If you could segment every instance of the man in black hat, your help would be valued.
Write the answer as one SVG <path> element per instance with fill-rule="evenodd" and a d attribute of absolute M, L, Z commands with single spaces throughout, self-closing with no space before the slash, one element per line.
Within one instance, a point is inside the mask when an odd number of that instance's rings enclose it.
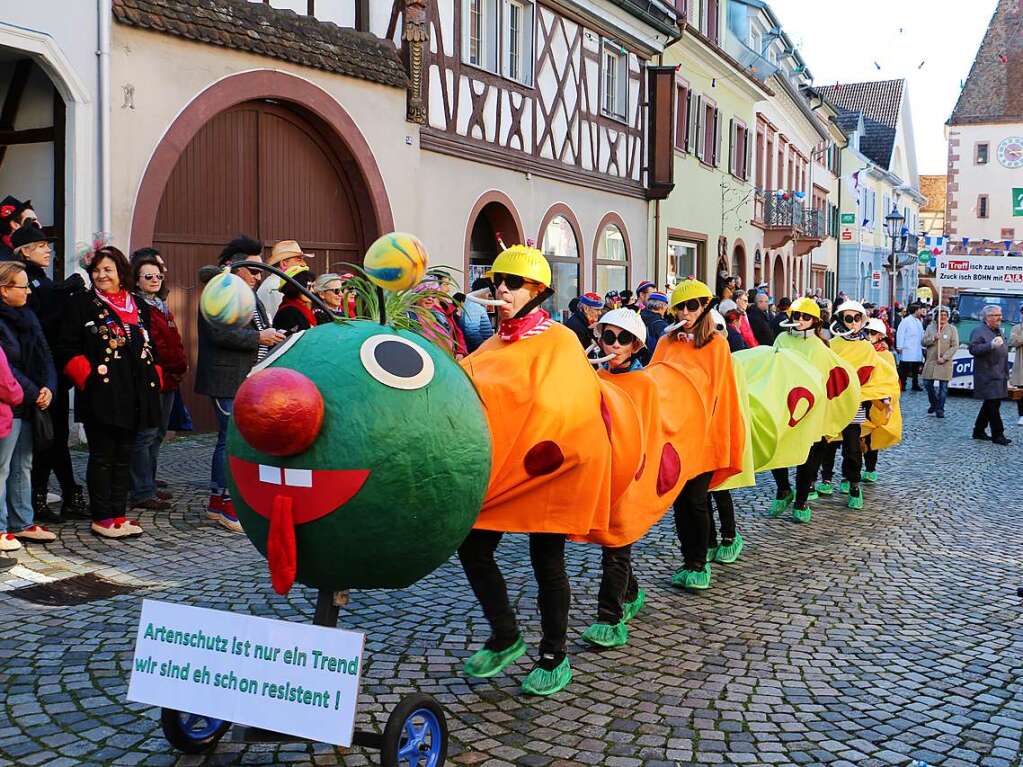
<path fill-rule="evenodd" d="M 50 409 L 53 421 L 54 439 L 48 449 L 34 449 L 32 469 L 32 501 L 36 520 L 46 523 L 60 523 L 66 515 L 88 518 L 89 514 L 83 489 L 75 480 L 69 448 L 69 394 L 71 383 L 61 375 Z M 52 257 L 51 243 L 55 240 L 48 238 L 32 220 L 14 230 L 10 237 L 14 257 L 24 262 L 31 291 L 28 297 L 28 305 L 38 317 L 48 344 L 53 348 L 57 340 L 64 310 L 72 294 L 85 290 L 85 283 L 80 274 L 74 274 L 66 280 L 55 283 L 48 275 Z M 59 513 L 52 512 L 46 504 L 48 482 L 51 471 L 55 474 L 61 489 L 62 505 Z"/>
<path fill-rule="evenodd" d="M 33 224 L 38 227 L 38 221 L 30 200 L 22 201 L 8 194 L 0 203 L 0 261 L 8 261 L 19 260 L 14 256 L 11 237 L 16 230 L 28 224 Z"/>

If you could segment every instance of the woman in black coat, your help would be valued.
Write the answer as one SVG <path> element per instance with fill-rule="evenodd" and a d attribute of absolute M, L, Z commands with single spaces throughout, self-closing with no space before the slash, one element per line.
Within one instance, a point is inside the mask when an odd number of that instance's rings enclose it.
<path fill-rule="evenodd" d="M 304 295 L 290 282 L 286 282 L 279 288 L 284 298 L 273 319 L 273 327 L 284 332 L 291 333 L 308 329 L 319 324 L 312 307 L 312 302 Z M 315 279 L 315 275 L 307 267 L 297 266 L 287 270 L 286 274 L 303 287 L 308 289 Z"/>
<path fill-rule="evenodd" d="M 105 538 L 120 538 L 142 534 L 142 528 L 125 517 L 130 480 L 129 463 L 138 430 L 160 426 L 160 373 L 149 339 L 149 306 L 129 293 L 130 267 L 122 252 L 109 245 L 86 257 L 83 264 L 92 282 L 93 289 L 72 298 L 63 318 L 57 352 L 63 371 L 76 387 L 75 408 L 77 420 L 83 423 L 89 446 L 87 481 L 93 532 Z"/>
<path fill-rule="evenodd" d="M 56 374 L 51 354 L 38 319 L 26 303 L 31 289 L 24 265 L 17 262 L 0 263 L 0 345 L 24 394 L 22 403 L 13 409 L 12 433 L 3 439 L 0 449 L 0 529 L 5 536 L 4 551 L 17 548 L 14 538 L 42 542 L 54 541 L 57 536 L 35 523 L 31 495 L 31 478 L 33 435 L 33 422 L 51 405 L 56 384 Z"/>

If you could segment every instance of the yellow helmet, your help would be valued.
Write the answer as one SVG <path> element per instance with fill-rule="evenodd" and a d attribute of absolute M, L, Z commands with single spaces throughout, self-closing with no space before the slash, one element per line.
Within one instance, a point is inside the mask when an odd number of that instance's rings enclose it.
<path fill-rule="evenodd" d="M 801 297 L 792 302 L 787 313 L 798 312 L 805 314 L 810 315 L 819 320 L 821 319 L 821 311 L 819 306 L 816 301 L 808 297 Z"/>
<path fill-rule="evenodd" d="M 548 287 L 552 284 L 552 274 L 550 265 L 538 248 L 523 245 L 516 245 L 506 249 L 497 256 L 487 275 L 491 277 L 496 273 L 516 275 Z"/>
<path fill-rule="evenodd" d="M 705 298 L 709 300 L 713 298 L 713 294 L 707 285 L 699 280 L 691 279 L 687 279 L 676 286 L 672 292 L 670 298 L 670 305 L 673 309 L 680 304 L 692 299 L 696 299 Z"/>

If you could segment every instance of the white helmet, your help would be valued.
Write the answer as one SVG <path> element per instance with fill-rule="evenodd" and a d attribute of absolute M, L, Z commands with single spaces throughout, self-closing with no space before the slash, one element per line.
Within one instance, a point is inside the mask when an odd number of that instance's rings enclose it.
<path fill-rule="evenodd" d="M 610 310 L 597 320 L 597 325 L 610 325 L 628 331 L 642 343 L 646 344 L 647 330 L 646 325 L 638 313 L 631 309 L 625 308 Z"/>
<path fill-rule="evenodd" d="M 730 299 L 722 299 L 717 306 L 717 310 L 722 316 L 727 318 L 728 313 L 733 311 L 738 312 L 738 307 L 736 302 Z"/>
<path fill-rule="evenodd" d="M 853 311 L 861 313 L 865 318 L 867 314 L 865 307 L 859 302 L 850 300 L 846 300 L 839 304 L 835 308 L 835 313 L 838 314 L 848 311 Z"/>
<path fill-rule="evenodd" d="M 865 327 L 867 331 L 878 333 L 882 335 L 886 335 L 887 331 L 883 321 L 879 318 L 873 317 L 867 320 Z"/>

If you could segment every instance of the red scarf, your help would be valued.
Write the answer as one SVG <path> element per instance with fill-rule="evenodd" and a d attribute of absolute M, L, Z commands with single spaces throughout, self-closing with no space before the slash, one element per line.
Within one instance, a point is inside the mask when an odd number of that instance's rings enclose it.
<path fill-rule="evenodd" d="M 103 302 L 111 308 L 125 326 L 139 324 L 138 308 L 130 293 L 122 289 L 118 292 L 112 294 L 96 289 L 95 293 Z"/>
<path fill-rule="evenodd" d="M 503 341 L 513 342 L 525 337 L 537 335 L 551 326 L 550 316 L 545 310 L 539 309 L 528 314 L 524 317 L 502 320 L 497 333 Z"/>
<path fill-rule="evenodd" d="M 298 297 L 289 297 L 282 301 L 280 308 L 287 306 L 293 307 L 299 310 L 309 323 L 309 328 L 314 327 L 318 324 L 311 307 Z"/>

